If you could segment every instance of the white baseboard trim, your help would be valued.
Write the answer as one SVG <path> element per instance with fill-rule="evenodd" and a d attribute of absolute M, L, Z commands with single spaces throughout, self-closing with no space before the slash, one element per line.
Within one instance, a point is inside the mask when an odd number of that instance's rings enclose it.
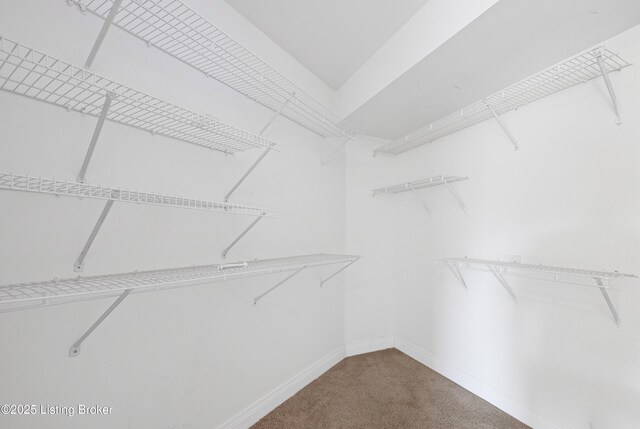
<path fill-rule="evenodd" d="M 502 391 L 479 379 L 470 374 L 443 362 L 431 353 L 424 350 L 401 338 L 396 338 L 396 342 L 395 347 L 402 352 L 426 366 L 435 371 L 495 406 L 501 410 L 535 429 L 562 429 L 562 426 L 553 423 L 538 414 L 532 410 L 526 405 Z"/>
<path fill-rule="evenodd" d="M 246 429 L 257 422 L 307 385 L 345 358 L 346 354 L 346 349 L 344 345 L 335 351 L 326 356 L 308 367 L 300 373 L 273 390 L 263 397 L 220 425 L 218 429 Z"/>
<path fill-rule="evenodd" d="M 346 344 L 346 357 L 382 350 L 395 347 L 395 336 L 387 336 L 383 337 L 373 338 L 356 342 Z"/>
<path fill-rule="evenodd" d="M 513 397 L 468 373 L 443 362 L 431 353 L 401 338 L 390 336 L 369 339 L 348 344 L 343 346 L 316 362 L 269 393 L 220 425 L 219 429 L 247 429 L 281 404 L 346 357 L 395 347 L 402 352 L 454 382 L 512 416 L 535 429 L 563 429 L 563 427 L 547 420 Z"/>

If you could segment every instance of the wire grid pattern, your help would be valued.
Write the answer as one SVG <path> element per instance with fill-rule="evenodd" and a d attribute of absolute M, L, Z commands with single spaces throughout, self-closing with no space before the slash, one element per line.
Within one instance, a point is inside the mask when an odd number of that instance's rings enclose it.
<path fill-rule="evenodd" d="M 145 292 L 212 282 L 217 282 L 273 273 L 292 271 L 300 269 L 355 261 L 360 257 L 349 255 L 314 254 L 272 259 L 257 260 L 234 263 L 125 273 L 110 275 L 77 277 L 47 281 L 0 286 L 0 304 L 10 305 L 0 311 L 12 311 L 62 303 L 88 300 L 114 296 L 128 289 L 132 289 L 132 292 Z M 16 307 L 11 305 L 16 303 L 25 305 Z"/>
<path fill-rule="evenodd" d="M 636 278 L 636 275 L 620 273 L 616 271 L 612 272 L 606 271 L 601 271 L 589 270 L 530 264 L 525 264 L 514 262 L 466 258 L 446 258 L 444 262 L 453 262 L 463 264 L 476 264 L 486 266 L 490 266 L 498 268 L 509 268 L 518 270 L 542 272 L 563 275 L 583 277 L 594 278 L 605 280 L 614 279 L 623 277 Z"/>
<path fill-rule="evenodd" d="M 227 203 L 215 202 L 139 191 L 95 185 L 84 183 L 23 175 L 18 175 L 11 173 L 0 173 L 0 189 L 48 194 L 63 196 L 119 201 L 123 202 L 171 207 L 228 213 L 233 214 L 256 216 L 276 217 L 278 213 L 274 210 Z"/>
<path fill-rule="evenodd" d="M 108 93 L 112 99 L 106 118 L 112 121 L 226 153 L 233 153 L 261 147 L 276 147 L 275 143 L 264 138 L 230 126 L 211 118 L 185 109 L 120 84 L 84 69 L 70 64 L 12 40 L 0 37 L 0 89 L 39 100 L 85 114 L 99 117 Z"/>
<path fill-rule="evenodd" d="M 468 180 L 468 177 L 449 176 L 439 175 L 424 179 L 376 189 L 371 192 L 375 195 L 382 193 L 397 193 L 441 185 L 448 183 L 452 183 L 461 181 Z"/>
<path fill-rule="evenodd" d="M 355 133 L 355 129 L 298 87 L 269 65 L 179 0 L 124 0 L 121 5 L 114 19 L 113 24 L 138 38 L 226 85 L 253 100 L 272 110 L 277 112 L 287 100 L 292 99 L 281 114 L 298 124 L 324 137 L 329 136 L 335 137 Z M 83 10 L 88 10 L 102 19 L 106 19 L 113 4 L 113 0 L 71 0 Z"/>
<path fill-rule="evenodd" d="M 398 154 L 428 143 L 447 135 L 492 118 L 491 106 L 497 115 L 505 113 L 563 90 L 596 78 L 602 75 L 597 60 L 597 55 L 602 55 L 603 64 L 607 72 L 618 71 L 632 64 L 601 46 L 598 46 L 575 56 L 521 81 L 501 91 L 497 92 L 458 111 L 452 113 L 399 139 L 375 149 L 375 152 Z"/>

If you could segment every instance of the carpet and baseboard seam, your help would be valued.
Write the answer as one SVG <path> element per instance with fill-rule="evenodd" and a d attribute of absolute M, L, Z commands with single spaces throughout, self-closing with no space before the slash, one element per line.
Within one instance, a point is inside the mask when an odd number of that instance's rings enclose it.
<path fill-rule="evenodd" d="M 452 381 L 472 393 L 488 402 L 497 408 L 529 426 L 535 429 L 566 429 L 562 426 L 554 423 L 534 411 L 530 407 L 490 384 L 468 373 L 442 361 L 432 354 L 401 338 L 396 336 L 395 347 L 403 353 Z"/>
<path fill-rule="evenodd" d="M 491 385 L 461 370 L 443 362 L 434 355 L 399 337 L 388 336 L 369 339 L 344 345 L 317 361 L 246 408 L 220 425 L 218 429 L 246 429 L 253 425 L 303 388 L 347 357 L 363 354 L 395 347 L 403 353 L 443 376 L 529 426 L 536 429 L 564 429 L 561 425 L 553 423 L 534 411 L 530 407 Z"/>
<path fill-rule="evenodd" d="M 279 386 L 257 401 L 219 426 L 218 429 L 246 429 L 257 422 L 307 385 L 327 371 L 346 357 L 346 349 L 343 344 L 338 349 L 314 363 L 298 374 Z"/>

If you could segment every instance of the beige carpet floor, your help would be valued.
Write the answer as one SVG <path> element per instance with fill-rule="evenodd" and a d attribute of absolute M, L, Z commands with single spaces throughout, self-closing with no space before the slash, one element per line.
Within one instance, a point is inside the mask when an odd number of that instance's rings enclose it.
<path fill-rule="evenodd" d="M 401 428 L 442 429 L 524 429 L 528 427 L 475 395 L 395 349 L 386 350 L 350 357 L 343 360 L 262 419 L 252 427 L 258 429 L 319 428 Z"/>

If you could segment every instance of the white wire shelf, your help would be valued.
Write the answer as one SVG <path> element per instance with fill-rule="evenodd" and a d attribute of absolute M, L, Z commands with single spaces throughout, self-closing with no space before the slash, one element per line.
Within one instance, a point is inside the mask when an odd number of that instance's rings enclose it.
<path fill-rule="evenodd" d="M 229 203 L 215 202 L 134 190 L 95 185 L 84 183 L 8 173 L 0 173 L 0 189 L 8 190 L 38 193 L 80 198 L 85 198 L 141 204 L 218 212 L 241 215 L 275 217 L 277 216 L 277 211 L 273 210 Z"/>
<path fill-rule="evenodd" d="M 517 297 L 503 275 L 510 275 L 541 280 L 598 288 L 601 292 L 609 308 L 616 323 L 620 324 L 620 319 L 613 303 L 608 294 L 608 289 L 612 287 L 615 281 L 624 278 L 638 278 L 632 274 L 626 274 L 615 271 L 602 271 L 519 263 L 494 260 L 476 259 L 466 258 L 447 258 L 442 260 L 461 285 L 468 288 L 460 270 L 462 268 L 474 268 L 487 269 L 492 273 L 513 299 L 517 302 Z M 541 273 L 544 277 L 537 277 L 533 273 Z"/>
<path fill-rule="evenodd" d="M 604 77 L 611 95 L 615 113 L 619 116 L 613 90 L 608 79 L 607 73 L 621 70 L 631 64 L 603 46 L 599 46 L 574 56 L 470 105 L 452 113 L 399 139 L 379 147 L 373 153 L 399 154 L 476 124 L 492 118 L 497 119 L 518 149 L 514 138 L 506 129 L 499 119 L 500 115 L 579 84 L 586 82 L 603 75 L 604 68 Z M 603 68 L 601 70 L 598 57 L 600 58 Z"/>
<path fill-rule="evenodd" d="M 461 209 L 466 212 L 466 207 L 462 199 L 456 190 L 451 184 L 457 182 L 468 180 L 468 177 L 438 175 L 424 179 L 413 181 L 372 190 L 372 196 L 388 193 L 394 194 L 411 191 L 421 204 L 427 213 L 431 216 L 432 214 L 430 207 L 417 191 L 421 189 L 444 185 L 449 192 L 453 197 Z"/>
<path fill-rule="evenodd" d="M 287 104 L 281 115 L 322 136 L 337 137 L 356 133 L 355 129 L 261 59 L 179 0 L 122 0 L 115 17 L 110 15 L 114 0 L 70 0 L 83 10 L 87 10 L 109 23 L 110 18 L 114 25 L 190 66 L 215 79 L 253 100 L 274 111 L 278 111 Z"/>
<path fill-rule="evenodd" d="M 383 193 L 393 193 L 393 194 L 441 185 L 444 185 L 448 183 L 453 183 L 470 179 L 467 177 L 449 176 L 439 175 L 424 179 L 413 181 L 372 190 L 373 196 Z"/>
<path fill-rule="evenodd" d="M 343 263 L 350 264 L 358 260 L 359 256 L 324 254 L 314 254 L 272 259 L 256 260 L 232 263 L 169 269 L 134 272 L 110 275 L 92 276 L 79 276 L 71 278 L 0 286 L 0 312 L 14 311 L 53 305 L 111 297 L 119 295 L 123 292 L 129 290 L 133 293 L 145 292 L 210 283 L 281 272 L 298 271 L 309 268 Z"/>
<path fill-rule="evenodd" d="M 227 125 L 217 120 L 188 110 L 123 85 L 84 69 L 65 62 L 35 49 L 4 37 L 0 37 L 0 89 L 85 114 L 99 117 L 108 96 L 110 100 L 106 119 L 147 131 L 229 154 L 256 148 L 276 147 L 275 143 L 263 137 Z"/>

